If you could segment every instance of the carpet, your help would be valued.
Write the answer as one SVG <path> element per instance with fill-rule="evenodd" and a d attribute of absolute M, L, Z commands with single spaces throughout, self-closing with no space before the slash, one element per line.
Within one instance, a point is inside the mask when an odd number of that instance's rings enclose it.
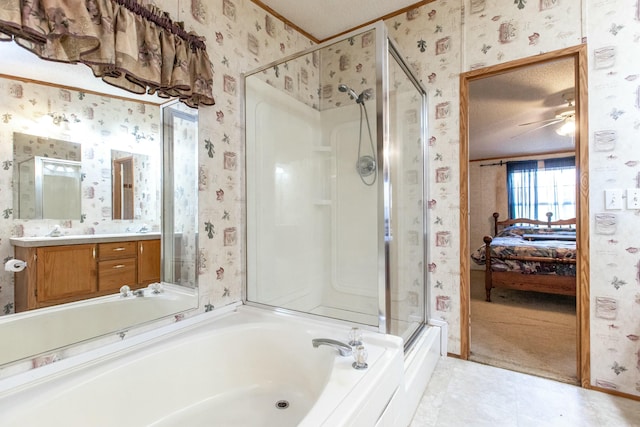
<path fill-rule="evenodd" d="M 492 289 L 492 302 L 485 302 L 484 279 L 484 271 L 471 270 L 470 360 L 502 368 L 575 384 L 577 383 L 576 366 L 576 306 L 574 297 L 496 288 Z"/>

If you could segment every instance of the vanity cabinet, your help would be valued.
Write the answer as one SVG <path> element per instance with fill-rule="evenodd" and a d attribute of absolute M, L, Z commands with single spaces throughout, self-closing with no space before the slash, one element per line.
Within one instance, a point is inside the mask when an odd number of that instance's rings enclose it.
<path fill-rule="evenodd" d="M 124 284 L 134 289 L 160 281 L 161 257 L 161 240 L 157 239 L 99 242 L 99 234 L 95 243 L 87 243 L 85 238 L 82 243 L 44 246 L 19 246 L 14 243 L 15 258 L 27 261 L 27 269 L 15 273 L 15 311 L 18 312 L 110 294 L 117 293 Z"/>

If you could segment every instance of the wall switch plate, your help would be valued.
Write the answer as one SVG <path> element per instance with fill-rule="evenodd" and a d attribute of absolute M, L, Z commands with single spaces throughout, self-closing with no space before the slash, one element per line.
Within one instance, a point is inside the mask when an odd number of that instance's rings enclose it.
<path fill-rule="evenodd" d="M 640 209 L 640 188 L 630 188 L 632 189 L 627 189 L 626 194 L 627 209 Z"/>
<path fill-rule="evenodd" d="M 623 191 L 620 189 L 609 189 L 605 191 L 605 210 L 616 210 L 623 209 Z"/>

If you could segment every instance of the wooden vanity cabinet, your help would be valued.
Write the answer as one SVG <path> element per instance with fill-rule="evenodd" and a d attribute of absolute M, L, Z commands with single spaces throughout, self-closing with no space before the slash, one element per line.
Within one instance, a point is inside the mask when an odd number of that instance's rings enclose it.
<path fill-rule="evenodd" d="M 125 284 L 133 289 L 143 287 L 151 283 L 160 281 L 161 257 L 161 248 L 160 239 L 147 240 L 31 247 L 14 246 L 15 258 L 27 261 L 27 266 L 24 271 L 15 273 L 15 312 L 19 312 L 69 302 L 116 293 Z"/>

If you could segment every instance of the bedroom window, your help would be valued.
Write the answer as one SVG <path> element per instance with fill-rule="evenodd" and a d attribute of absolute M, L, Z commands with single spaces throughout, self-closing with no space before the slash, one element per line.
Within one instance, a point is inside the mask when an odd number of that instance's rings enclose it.
<path fill-rule="evenodd" d="M 507 162 L 507 181 L 509 212 L 510 218 L 531 218 L 546 221 L 546 212 L 553 212 L 553 220 L 574 218 L 576 214 L 576 180 L 575 157 L 511 162 Z"/>

